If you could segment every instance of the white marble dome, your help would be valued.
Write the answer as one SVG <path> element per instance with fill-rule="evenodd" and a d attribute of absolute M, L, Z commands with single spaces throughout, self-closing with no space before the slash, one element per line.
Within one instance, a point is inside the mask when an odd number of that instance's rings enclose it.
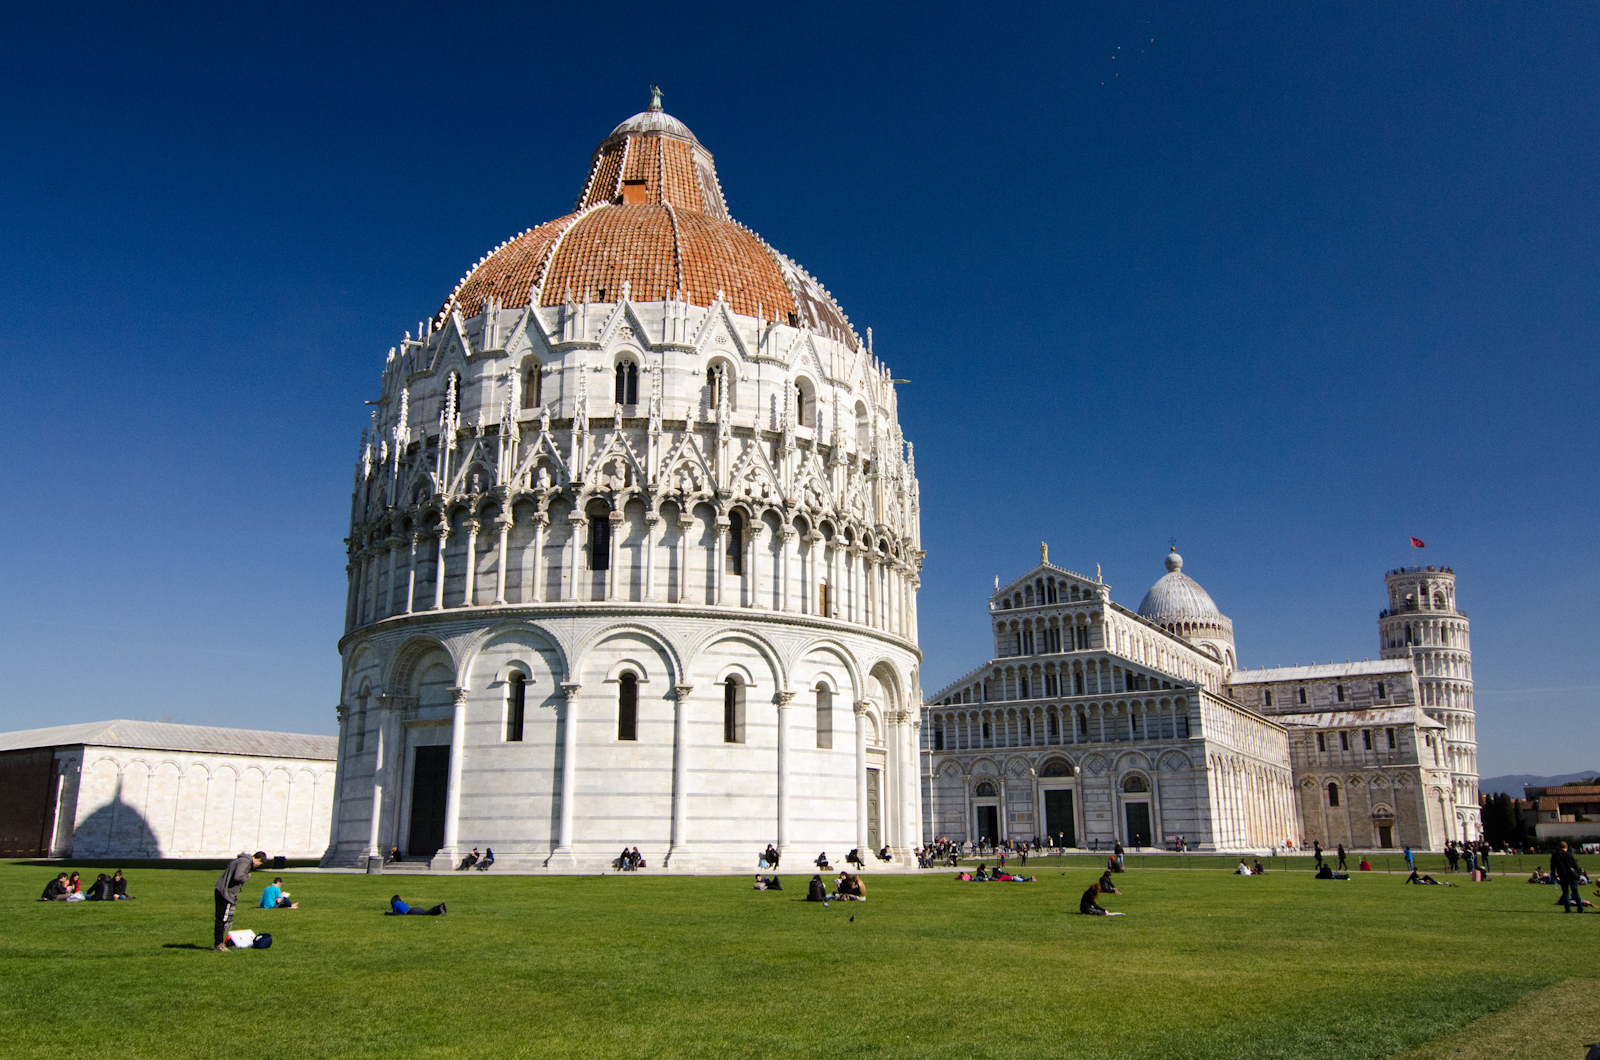
<path fill-rule="evenodd" d="M 618 126 L 593 153 L 576 212 L 524 231 L 471 267 L 438 311 L 389 353 L 354 476 L 340 706 L 339 796 L 326 864 L 356 864 L 391 849 L 442 866 L 473 847 L 493 847 L 501 869 L 603 871 L 623 847 L 637 847 L 653 870 L 745 870 L 768 843 L 801 864 L 872 846 L 905 863 L 921 832 L 917 765 L 919 505 L 912 450 L 901 434 L 893 375 L 814 278 L 728 216 L 711 156 L 654 98 L 649 109 Z"/>
<path fill-rule="evenodd" d="M 1231 620 L 1222 614 L 1206 590 L 1197 581 L 1182 572 L 1183 559 L 1174 547 L 1165 560 L 1167 573 L 1152 586 L 1138 608 L 1138 615 L 1159 624 L 1175 635 L 1183 638 L 1210 652 L 1230 670 L 1236 665 Z"/>

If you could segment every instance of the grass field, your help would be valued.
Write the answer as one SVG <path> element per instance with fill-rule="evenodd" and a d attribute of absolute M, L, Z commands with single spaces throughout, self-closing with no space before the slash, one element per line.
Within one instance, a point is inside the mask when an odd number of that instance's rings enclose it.
<path fill-rule="evenodd" d="M 1509 873 L 1485 885 L 1407 888 L 1397 875 L 1359 874 L 1350 883 L 1315 881 L 1304 868 L 1244 880 L 1223 870 L 1233 862 L 1195 858 L 1188 868 L 1132 868 L 1106 903 L 1125 918 L 1079 917 L 1076 898 L 1096 876 L 1089 859 L 1029 859 L 1035 884 L 959 884 L 950 875 L 868 876 L 868 903 L 802 904 L 806 874 L 786 874 L 783 894 L 753 892 L 746 878 L 337 875 L 281 872 L 302 909 L 268 913 L 241 904 L 238 926 L 273 932 L 270 951 L 210 952 L 211 887 L 219 866 L 127 868 L 135 902 L 36 903 L 54 865 L 0 863 L 0 1037 L 6 1057 L 215 1057 L 231 1051 L 289 1056 L 1078 1057 L 1174 1058 L 1583 1056 L 1582 1044 L 1600 1039 L 1600 1004 L 1592 980 L 1600 916 L 1563 916 L 1553 887 L 1531 886 Z M 382 917 L 395 890 L 414 903 L 448 902 L 448 917 Z M 258 872 L 245 892 L 251 904 L 274 873 Z"/>

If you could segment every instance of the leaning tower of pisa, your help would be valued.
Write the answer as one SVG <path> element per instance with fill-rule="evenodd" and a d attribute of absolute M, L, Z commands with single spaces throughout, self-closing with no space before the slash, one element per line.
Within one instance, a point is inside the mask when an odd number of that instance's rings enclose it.
<path fill-rule="evenodd" d="M 1451 771 L 1453 783 L 1454 821 L 1447 821 L 1453 839 L 1477 839 L 1481 834 L 1478 806 L 1478 774 L 1469 619 L 1457 608 L 1455 574 L 1449 567 L 1415 566 L 1392 570 L 1385 576 L 1389 606 L 1379 614 L 1382 658 L 1389 659 L 1411 658 L 1417 681 L 1420 704 L 1429 716 L 1446 726 L 1440 756 Z"/>

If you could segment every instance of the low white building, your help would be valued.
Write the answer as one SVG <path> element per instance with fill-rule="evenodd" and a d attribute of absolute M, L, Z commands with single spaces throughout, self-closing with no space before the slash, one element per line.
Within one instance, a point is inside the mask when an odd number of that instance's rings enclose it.
<path fill-rule="evenodd" d="M 218 858 L 258 849 L 292 858 L 320 857 L 327 848 L 335 786 L 336 737 L 124 720 L 115 720 L 0 734 L 0 857 Z"/>

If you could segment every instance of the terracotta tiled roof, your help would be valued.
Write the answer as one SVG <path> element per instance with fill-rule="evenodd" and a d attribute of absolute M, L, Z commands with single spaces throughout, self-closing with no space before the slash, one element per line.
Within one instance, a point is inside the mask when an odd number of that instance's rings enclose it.
<path fill-rule="evenodd" d="M 595 151 L 577 212 L 543 224 L 513 239 L 480 262 L 441 308 L 440 319 L 455 307 L 468 318 L 478 314 L 491 296 L 505 308 L 525 308 L 536 285 L 542 306 L 561 305 L 569 290 L 577 301 L 616 302 L 625 280 L 635 301 L 660 301 L 681 295 L 693 305 L 710 306 L 720 290 L 734 312 L 754 316 L 759 308 L 768 320 L 794 321 L 856 348 L 857 340 L 838 304 L 806 272 L 728 216 L 710 156 L 683 124 L 653 108 L 621 124 Z"/>

